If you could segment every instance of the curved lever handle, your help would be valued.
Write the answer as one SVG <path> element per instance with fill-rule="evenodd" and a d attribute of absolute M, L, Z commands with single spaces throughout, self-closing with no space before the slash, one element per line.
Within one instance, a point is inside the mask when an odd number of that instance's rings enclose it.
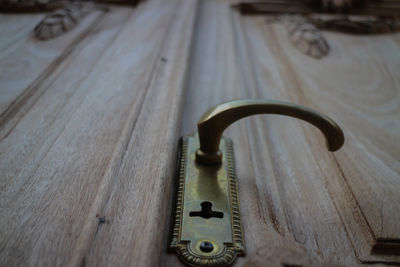
<path fill-rule="evenodd" d="M 325 137 L 327 142 L 328 151 L 337 151 L 344 143 L 344 135 L 340 127 L 331 119 L 327 116 L 312 109 L 287 102 L 267 100 L 246 99 L 228 102 L 216 106 L 208 110 L 200 119 L 198 123 L 198 130 L 200 143 L 200 147 L 196 152 L 196 160 L 201 163 L 208 164 L 217 164 L 222 162 L 222 154 L 219 149 L 220 140 L 223 132 L 229 125 L 238 120 L 245 117 L 258 114 L 273 114 L 286 115 L 304 120 L 312 124 L 321 130 Z"/>

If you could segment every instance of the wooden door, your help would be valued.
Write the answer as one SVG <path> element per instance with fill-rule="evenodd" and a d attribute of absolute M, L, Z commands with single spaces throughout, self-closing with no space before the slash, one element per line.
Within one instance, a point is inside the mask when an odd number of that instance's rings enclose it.
<path fill-rule="evenodd" d="M 247 256 L 236 260 L 236 266 L 303 266 L 400 264 L 400 149 L 399 145 L 400 93 L 400 34 L 373 36 L 357 36 L 326 32 L 332 48 L 330 55 L 320 61 L 307 57 L 291 46 L 282 25 L 266 23 L 264 16 L 242 17 L 227 1 L 205 0 L 149 0 L 136 7 L 112 6 L 110 12 L 94 11 L 73 30 L 53 40 L 39 42 L 32 37 L 32 29 L 44 14 L 1 15 L 0 108 L 0 180 L 0 266 L 181 266 L 177 256 L 166 252 L 173 196 L 174 175 L 179 137 L 194 131 L 199 117 L 213 105 L 233 99 L 254 98 L 286 100 L 314 108 L 331 116 L 344 130 L 347 142 L 340 151 L 333 153 L 326 151 L 322 135 L 313 127 L 297 120 L 279 116 L 258 116 L 237 122 L 224 133 L 234 141 L 241 210 Z"/>

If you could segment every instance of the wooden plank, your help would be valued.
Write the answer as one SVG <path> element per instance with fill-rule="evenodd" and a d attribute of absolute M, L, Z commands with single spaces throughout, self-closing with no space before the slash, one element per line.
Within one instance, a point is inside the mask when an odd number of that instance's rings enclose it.
<path fill-rule="evenodd" d="M 186 94 L 182 124 L 181 135 L 185 135 L 190 134 L 197 130 L 197 122 L 201 115 L 209 108 L 222 102 L 228 101 L 235 97 L 240 98 L 238 73 L 236 67 L 236 63 L 234 47 L 235 43 L 233 36 L 233 30 L 230 17 L 230 11 L 226 3 L 219 1 L 213 1 L 208 0 L 200 2 L 194 37 L 190 68 L 188 75 L 187 94 Z M 161 266 L 184 266 L 178 259 L 177 254 L 164 254 L 161 262 Z M 231 127 L 234 128 L 239 126 L 237 124 Z"/>
<path fill-rule="evenodd" d="M 342 264 L 346 266 L 365 266 L 369 263 L 399 263 L 399 256 L 370 254 L 376 241 L 370 232 L 359 203 L 347 181 L 353 178 L 358 162 L 350 158 L 339 160 L 342 155 L 351 154 L 354 158 L 361 159 L 367 156 L 360 156 L 367 150 L 359 151 L 347 143 L 355 141 L 347 139 L 344 150 L 334 154 L 327 151 L 322 135 L 314 128 L 302 122 L 284 117 L 262 116 L 241 121 L 228 128 L 224 135 L 232 138 L 234 143 L 242 216 L 247 252 L 246 257 L 237 259 L 238 266 L 277 266 L 287 265 L 324 266 L 331 264 Z M 288 42 L 286 32 L 279 26 L 266 25 L 265 18 L 246 18 L 230 12 L 225 2 L 202 1 L 194 42 L 194 49 L 184 113 L 182 135 L 195 131 L 197 119 L 209 108 L 218 103 L 239 98 L 259 98 L 287 100 L 315 108 L 333 117 L 345 129 L 346 138 L 349 131 L 348 126 L 360 136 L 368 133 L 361 133 L 360 129 L 368 129 L 371 125 L 358 129 L 360 112 L 346 103 L 347 109 L 338 109 L 338 102 L 348 103 L 343 90 L 336 89 L 340 77 L 340 85 L 351 84 L 351 90 L 347 86 L 349 94 L 373 101 L 377 96 L 367 96 L 361 92 L 351 93 L 354 88 L 365 86 L 376 79 L 381 86 L 389 85 L 387 91 L 379 99 L 386 99 L 386 95 L 395 95 L 398 76 L 391 71 L 398 69 L 398 59 L 391 57 L 398 48 L 397 37 L 389 36 L 375 37 L 339 37 L 338 41 L 332 43 L 333 54 L 320 62 L 301 54 Z M 380 161 L 385 161 L 389 168 L 381 166 L 389 176 L 384 195 L 397 181 L 392 174 L 398 174 L 396 159 L 397 147 L 382 146 L 385 140 L 393 145 L 394 136 L 399 132 L 393 123 L 397 113 L 397 97 L 388 104 L 392 111 L 386 120 L 392 121 L 391 134 L 374 125 L 368 138 L 381 146 L 379 150 L 374 148 L 375 159 L 368 162 L 370 168 L 356 175 L 360 179 L 370 171 L 369 177 L 377 177 L 378 172 L 372 172 Z M 366 180 L 360 190 L 369 189 L 370 201 L 369 206 L 379 202 L 383 195 L 368 186 Z M 178 265 L 175 255 L 165 257 L 163 266 Z M 389 223 L 384 227 L 397 227 L 394 218 L 385 217 Z M 393 203 L 385 208 L 397 214 L 388 216 L 400 215 Z M 383 217 L 370 211 L 369 217 L 378 221 Z M 347 74 L 360 67 L 364 70 L 354 76 Z M 382 142 L 375 139 L 376 132 L 383 133 Z M 368 73 L 373 73 L 369 81 L 363 82 Z M 327 34 L 329 41 L 340 36 Z M 347 50 L 341 56 L 336 49 Z M 347 51 L 349 43 L 357 46 Z M 390 194 L 385 197 L 390 197 L 395 203 L 396 199 Z M 376 60 L 383 53 L 384 59 Z M 378 113 L 372 117 L 383 117 Z M 349 119 L 346 113 L 353 114 Z M 392 192 L 399 191 L 396 186 Z M 378 94 L 378 90 L 369 90 Z M 347 165 L 347 172 L 342 168 Z"/>
<path fill-rule="evenodd" d="M 168 6 L 176 11 L 171 18 L 168 35 L 164 41 L 157 66 L 154 70 L 141 110 L 138 116 L 128 144 L 125 148 L 126 152 L 119 168 L 114 170 L 110 176 L 108 192 L 101 205 L 97 207 L 98 214 L 105 217 L 107 223 L 99 227 L 89 254 L 84 260 L 88 265 L 153 266 L 160 264 L 161 255 L 165 250 L 168 228 L 166 223 L 169 219 L 168 202 L 172 200 L 173 174 L 175 170 L 178 135 L 180 126 L 185 89 L 185 84 L 192 34 L 197 8 L 197 1 L 171 1 Z M 161 10 L 154 10 L 155 16 Z"/>
<path fill-rule="evenodd" d="M 169 35 L 171 28 L 170 22 L 177 8 L 176 1 L 167 6 L 161 5 L 159 1 L 149 1 L 135 9 L 127 8 L 108 13 L 103 22 L 93 29 L 93 34 L 83 41 L 82 46 L 72 52 L 49 77 L 45 78 L 38 88 L 47 87 L 25 114 L 15 113 L 18 119 L 14 127 L 10 128 L 1 143 L 1 154 L 13 161 L 11 167 L 2 164 L 0 173 L 6 173 L 2 181 L 1 230 L 1 249 L 0 259 L 1 265 L 9 266 L 30 265 L 48 265 L 55 266 L 68 264 L 77 265 L 84 262 L 101 221 L 97 213 L 113 187 L 114 172 L 118 171 L 120 165 L 137 118 L 141 112 L 142 103 L 147 94 L 150 80 L 157 73 L 155 67 L 159 62 L 163 62 L 160 52 L 165 38 Z M 182 76 L 183 65 L 173 65 L 178 68 L 177 75 Z M 188 46 L 189 38 L 185 38 L 186 42 L 181 44 Z M 183 48 L 177 45 L 170 50 Z"/>
<path fill-rule="evenodd" d="M 8 38 L 0 38 L 0 49 L 2 52 L 0 55 L 2 58 L 9 55 L 9 51 L 16 48 L 14 46 L 19 46 L 23 44 L 32 33 L 34 25 L 38 24 L 43 18 L 45 14 L 26 14 L 22 15 L 8 14 L 0 14 L 0 35 Z M 9 49 L 8 51 L 5 49 Z"/>
<path fill-rule="evenodd" d="M 332 204 L 328 203 L 329 211 L 334 213 L 332 221 L 337 220 L 335 228 L 341 230 L 341 234 L 327 252 L 322 255 L 315 252 L 315 242 L 312 228 L 318 226 L 320 235 L 326 228 L 320 226 L 327 221 L 306 225 L 300 213 L 312 205 L 313 200 L 303 201 L 304 196 L 313 189 L 307 187 L 306 181 L 296 182 L 292 174 L 287 177 L 283 167 L 273 165 L 281 165 L 288 157 L 280 151 L 279 146 L 288 147 L 284 143 L 290 138 L 290 134 L 280 137 L 279 129 L 272 133 L 266 126 L 264 118 L 248 118 L 229 127 L 224 135 L 233 139 L 234 143 L 241 207 L 247 254 L 245 258 L 237 258 L 237 266 L 264 266 L 268 261 L 268 266 L 297 265 L 315 265 L 328 266 L 324 261 L 351 263 L 356 266 L 355 254 L 351 254 L 341 261 L 332 256 L 332 251 L 346 235 L 338 217 Z M 199 19 L 194 42 L 193 58 L 190 73 L 183 121 L 182 134 L 187 134 L 195 130 L 197 120 L 207 109 L 216 104 L 237 98 L 266 97 L 260 96 L 254 91 L 261 81 L 265 85 L 269 99 L 280 94 L 275 87 L 283 84 L 278 77 L 270 80 L 266 83 L 255 78 L 253 73 L 257 72 L 248 53 L 252 50 L 247 43 L 240 17 L 233 14 L 225 2 L 203 1 L 199 13 Z M 176 256 L 172 255 L 165 258 L 162 266 L 174 266 L 178 264 Z M 274 62 L 267 59 L 268 70 L 273 72 L 266 77 L 273 78 L 278 71 Z M 294 128 L 296 132 L 301 129 L 296 121 L 283 121 L 282 126 Z M 348 239 L 344 244 L 340 243 L 342 252 L 352 247 Z M 267 126 L 274 127 L 279 120 L 271 118 Z M 268 47 L 262 47 L 267 50 L 259 55 L 265 61 L 265 53 L 272 53 Z M 304 202 L 300 207 L 294 208 L 293 203 Z M 325 244 L 332 241 L 323 236 Z M 327 194 L 322 192 L 320 198 L 326 198 Z M 322 209 L 314 206 L 314 213 Z M 303 173 L 303 180 L 310 174 Z M 303 190 L 301 196 L 296 190 Z M 282 187 L 288 186 L 287 193 Z M 280 179 L 286 179 L 281 183 Z"/>
<path fill-rule="evenodd" d="M 324 171 L 315 163 L 320 160 L 309 147 L 306 136 L 301 128 L 311 128 L 309 135 L 322 139 L 320 133 L 308 125 L 297 120 L 278 116 L 264 116 L 248 121 L 248 137 L 251 149 L 250 161 L 245 162 L 254 169 L 255 182 L 257 186 L 259 206 L 265 220 L 269 220 L 276 232 L 292 242 L 292 247 L 294 258 L 290 260 L 282 257 L 280 261 L 291 261 L 287 264 L 298 264 L 295 262 L 308 260 L 326 264 L 331 263 L 355 266 L 357 259 L 345 229 L 337 213 L 336 208 L 325 186 Z M 239 47 L 242 51 L 241 60 L 243 72 L 249 70 L 245 77 L 252 82 L 246 83 L 245 87 L 251 98 L 276 99 L 299 103 L 296 97 L 297 85 L 295 80 L 290 79 L 292 74 L 279 56 L 280 52 L 280 46 L 271 42 L 272 37 L 267 30 L 263 31 L 267 26 L 264 19 L 255 20 L 251 18 L 236 19 Z M 255 251 L 260 252 L 272 246 L 267 244 L 257 246 Z M 302 250 L 308 255 L 308 259 L 297 259 Z M 254 233 L 252 237 L 262 244 L 258 233 Z M 324 145 L 319 148 L 322 153 L 329 153 Z M 281 256 L 275 255 L 269 256 L 273 258 Z"/>
<path fill-rule="evenodd" d="M 399 137 L 399 127 L 395 122 L 399 118 L 397 98 L 400 78 L 396 71 L 399 67 L 399 34 L 373 37 L 359 37 L 329 33 L 327 37 L 333 48 L 330 56 L 325 60 L 318 62 L 307 59 L 292 50 L 288 44 L 282 44 L 283 48 L 300 84 L 302 99 L 316 107 L 322 107 L 332 113 L 337 114 L 336 118 L 343 126 L 347 140 L 346 145 L 335 157 L 339 165 L 344 185 L 349 187 L 348 191 L 355 200 L 355 204 L 359 211 L 359 218 L 348 215 L 344 206 L 338 209 L 354 243 L 358 245 L 361 260 L 368 262 L 378 261 L 393 262 L 400 262 L 400 257 L 391 255 L 399 255 L 400 212 L 399 207 L 400 201 L 399 197 L 400 185 L 398 179 L 400 171 L 398 154 L 400 149 L 396 141 Z M 285 38 L 282 32 L 278 36 L 280 43 Z M 380 249 L 371 254 L 371 249 Z M 382 252 L 389 255 L 379 256 Z M 365 243 L 361 244 L 360 239 Z"/>
<path fill-rule="evenodd" d="M 22 205 L 30 212 L 25 214 L 24 219 L 3 228 L 2 237 L 2 247 L 1 260 L 2 264 L 9 266 L 24 264 L 60 264 L 57 260 L 61 261 L 68 257 L 69 249 L 65 248 L 63 253 L 61 246 L 42 257 L 36 254 L 45 249 L 49 251 L 58 235 L 60 244 L 68 244 L 68 236 L 61 231 L 53 236 L 49 235 L 57 221 L 61 223 L 66 219 L 62 211 L 56 212 L 63 202 L 70 204 L 61 194 L 57 196 L 51 195 L 52 192 L 65 189 L 60 183 L 64 178 L 68 181 L 68 175 L 64 176 L 43 172 L 37 176 L 42 162 L 46 157 L 62 132 L 66 130 L 66 125 L 92 89 L 88 87 L 81 87 L 82 82 L 98 63 L 98 54 L 104 52 L 118 32 L 118 27 L 112 27 L 114 23 L 127 21 L 127 12 L 123 11 L 108 18 L 92 30 L 107 31 L 104 35 L 94 34 L 87 40 L 83 40 L 81 45 L 66 59 L 61 64 L 49 77 L 42 82 L 40 90 L 45 89 L 28 113 L 17 112 L 11 121 L 17 120 L 17 124 L 2 141 L 0 145 L 2 155 L 6 156 L 1 162 L 2 183 L 1 198 L 1 214 L 10 218 L 20 218 L 22 210 L 21 203 L 25 197 L 31 198 L 28 206 Z M 41 205 L 46 202 L 46 193 L 50 197 L 49 201 L 57 206 L 46 213 Z M 68 160 L 61 156 L 57 160 L 68 164 Z M 42 184 L 55 184 L 54 188 L 45 186 Z M 52 166 L 53 169 L 62 166 Z M 49 236 L 43 240 L 42 236 Z M 2 225 L 7 222 L 3 220 Z M 85 64 L 80 63 L 84 60 Z"/>
<path fill-rule="evenodd" d="M 33 36 L 33 29 L 38 22 L 43 18 L 44 14 L 30 15 L 16 15 L 2 14 L 0 20 L 3 36 L 8 36 L 0 42 L 1 51 L 0 56 L 0 68 L 2 71 L 0 74 L 0 123 L 3 124 L 7 121 L 9 116 L 17 110 L 40 86 L 40 84 L 60 63 L 89 32 L 94 25 L 99 22 L 100 17 L 103 12 L 98 11 L 94 11 L 79 24 L 79 26 L 62 36 L 45 42 L 36 40 Z"/>
<path fill-rule="evenodd" d="M 4 156 L 0 164 L 2 188 L 0 193 L 1 199 L 1 207 L 7 207 L 10 203 L 10 196 L 14 196 L 21 189 L 38 167 L 50 148 L 64 129 L 66 123 L 70 120 L 72 115 L 92 89 L 90 87 L 80 88 L 81 84 L 88 74 L 92 72 L 98 62 L 98 54 L 105 51 L 119 31 L 119 26 L 125 22 L 130 14 L 130 10 L 124 11 L 118 8 L 101 24 L 103 28 L 93 28 L 99 32 L 92 34 L 92 38 L 82 40 L 70 57 L 66 58 L 54 72 L 42 82 L 41 86 L 44 92 L 38 99 L 28 113 L 21 111 L 14 114 L 10 121 L 14 122 L 11 127 L 3 126 L 0 131 L 5 137 L 0 144 L 0 150 Z M 86 64 L 76 64 L 82 61 Z"/>

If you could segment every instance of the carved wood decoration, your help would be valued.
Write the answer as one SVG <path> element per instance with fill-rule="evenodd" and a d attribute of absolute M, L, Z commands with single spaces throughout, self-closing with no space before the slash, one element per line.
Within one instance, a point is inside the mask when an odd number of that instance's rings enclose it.
<path fill-rule="evenodd" d="M 322 32 L 312 23 L 304 16 L 296 15 L 283 15 L 271 20 L 267 20 L 267 22 L 278 22 L 283 24 L 286 26 L 290 42 L 303 53 L 318 59 L 325 56 L 329 53 L 330 48 L 328 43 Z"/>
<path fill-rule="evenodd" d="M 357 34 L 380 34 L 398 32 L 400 28 L 400 1 L 392 0 L 379 2 L 375 1 L 327 0 L 294 1 L 290 0 L 268 1 L 262 2 L 247 2 L 234 5 L 242 14 L 276 14 L 274 19 L 268 21 L 284 23 L 288 30 L 289 39 L 293 45 L 305 54 L 317 59 L 324 57 L 329 53 L 330 47 L 321 30 L 337 31 L 341 32 Z M 322 16 L 315 13 L 327 13 Z M 278 13 L 281 13 L 285 15 L 276 15 Z"/>
<path fill-rule="evenodd" d="M 40 40 L 45 40 L 56 37 L 68 31 L 72 28 L 89 13 L 93 11 L 96 6 L 91 2 L 75 2 L 71 3 L 68 3 L 63 7 L 52 12 L 47 15 L 34 29 L 35 37 Z"/>
<path fill-rule="evenodd" d="M 99 10 L 106 13 L 109 9 L 105 6 L 98 3 L 99 2 L 115 4 L 136 5 L 142 0 L 102 0 L 86 1 L 88 0 L 78 1 L 46 0 L 0 0 L 0 12 L 16 13 L 33 12 L 50 12 L 39 23 L 34 29 L 34 36 L 39 40 L 44 41 L 58 36 L 70 30 L 74 27 L 88 14 L 95 10 Z"/>

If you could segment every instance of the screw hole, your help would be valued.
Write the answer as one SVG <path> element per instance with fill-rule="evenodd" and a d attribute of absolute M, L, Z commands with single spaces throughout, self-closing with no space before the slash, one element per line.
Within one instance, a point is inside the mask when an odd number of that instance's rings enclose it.
<path fill-rule="evenodd" d="M 201 242 L 200 246 L 200 250 L 207 253 L 212 252 L 214 248 L 212 243 L 207 241 L 202 241 L 204 242 Z"/>

